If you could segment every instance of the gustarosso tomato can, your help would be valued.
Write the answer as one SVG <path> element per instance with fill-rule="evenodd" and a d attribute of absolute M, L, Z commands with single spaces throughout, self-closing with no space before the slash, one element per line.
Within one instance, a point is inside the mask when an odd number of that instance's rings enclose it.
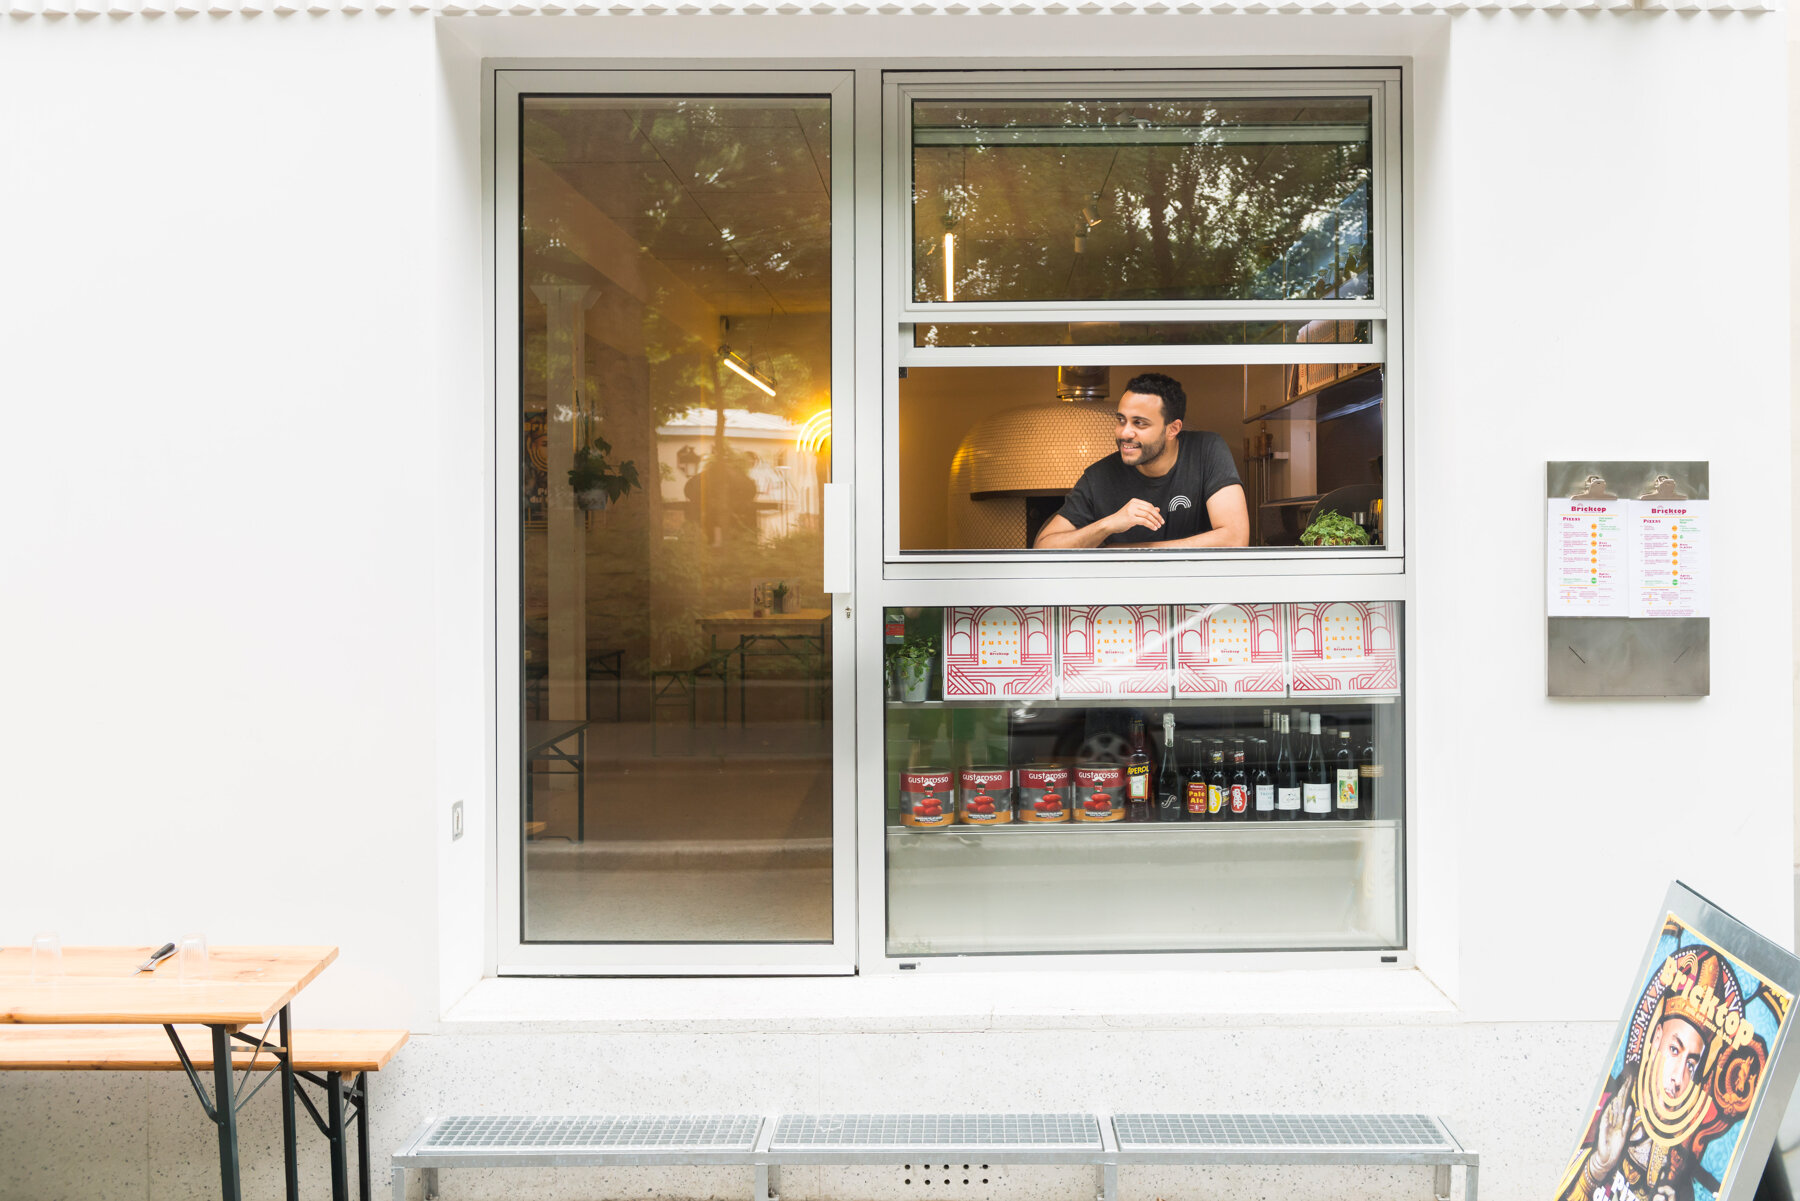
<path fill-rule="evenodd" d="M 951 772 L 947 770 L 922 769 L 901 771 L 900 780 L 900 804 L 902 824 L 909 827 L 930 828 L 951 825 L 955 819 Z"/>
<path fill-rule="evenodd" d="M 1048 764 L 1037 764 L 1018 768 L 1017 820 L 1024 823 L 1060 823 L 1069 821 L 1071 810 L 1069 768 Z"/>
<path fill-rule="evenodd" d="M 1107 822 L 1123 820 L 1124 815 L 1124 769 L 1121 764 L 1079 764 L 1074 770 L 1075 822 Z"/>
<path fill-rule="evenodd" d="M 970 767 L 961 769 L 957 811 L 958 820 L 966 824 L 985 825 L 1009 823 L 1013 820 L 1013 771 L 1007 767 Z"/>

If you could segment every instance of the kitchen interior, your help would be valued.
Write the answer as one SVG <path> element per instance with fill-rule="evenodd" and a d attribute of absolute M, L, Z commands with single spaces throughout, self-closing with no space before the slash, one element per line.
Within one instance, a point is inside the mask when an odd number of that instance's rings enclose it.
<path fill-rule="evenodd" d="M 1160 371 L 1179 380 L 1187 394 L 1186 427 L 1221 434 L 1232 452 L 1252 517 L 1251 546 L 1294 547 L 1322 513 L 1336 511 L 1362 527 L 1373 547 L 1382 544 L 1383 369 L 1377 364 L 1302 364 L 1144 365 L 1100 367 L 987 366 L 910 368 L 899 382 L 900 549 L 905 553 L 1025 550 L 1087 466 L 1114 451 L 1114 412 L 1125 382 L 1142 371 Z M 1348 322 L 1313 322 L 1312 326 L 1353 326 Z"/>

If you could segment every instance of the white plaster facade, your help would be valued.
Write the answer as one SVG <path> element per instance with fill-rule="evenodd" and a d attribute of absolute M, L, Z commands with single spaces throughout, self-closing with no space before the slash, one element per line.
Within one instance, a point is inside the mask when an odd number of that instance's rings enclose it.
<path fill-rule="evenodd" d="M 7 569 L 0 607 L 0 943 L 56 928 L 67 943 L 152 942 L 194 928 L 221 942 L 332 942 L 343 954 L 297 1007 L 301 1023 L 412 1026 L 416 1041 L 376 1083 L 377 1144 L 385 1148 L 434 1109 L 1421 1107 L 1441 1113 L 1482 1152 L 1484 1197 L 1525 1201 L 1551 1189 L 1663 887 L 1675 875 L 1779 941 L 1792 941 L 1792 687 L 1786 14 L 1708 5 L 1162 4 L 726 8 L 351 5 L 61 0 L 64 16 L 13 2 L 0 24 L 0 518 Z M 1154 55 L 1157 63 L 1400 63 L 1409 69 L 1409 549 L 1415 575 L 1416 969 L 1387 972 L 1108 972 L 748 981 L 493 980 L 493 545 L 481 120 L 483 63 L 841 65 L 875 49 L 908 63 L 989 65 Z M 1718 488 L 1712 697 L 1696 702 L 1554 702 L 1544 699 L 1541 488 L 1546 458 L 1710 458 Z M 212 1139 L 177 1079 L 103 1075 L 0 1078 L 0 1199 L 205 1195 Z M 722 1196 L 748 1186 L 730 1175 L 574 1173 L 447 1182 L 453 1196 Z M 1401 1182 L 1357 1173 L 1292 1177 L 1126 1174 L 1129 1197 L 1266 1196 L 1278 1189 L 1398 1196 Z M 828 1179 L 794 1173 L 791 1196 L 898 1198 L 917 1191 L 884 1172 Z M 245 1139 L 252 1197 L 278 1195 L 272 1110 L 263 1107 Z M 1076 1197 L 1082 1177 L 1015 1175 L 1015 1196 Z M 466 837 L 450 841 L 450 803 L 469 810 Z"/>

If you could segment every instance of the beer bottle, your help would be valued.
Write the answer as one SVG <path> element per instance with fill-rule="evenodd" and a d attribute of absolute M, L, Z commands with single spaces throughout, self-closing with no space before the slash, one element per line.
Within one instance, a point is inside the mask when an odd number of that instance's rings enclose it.
<path fill-rule="evenodd" d="M 1233 741 L 1231 749 L 1231 767 L 1229 779 L 1229 805 L 1231 819 L 1240 821 L 1249 819 L 1249 788 L 1246 762 L 1245 741 L 1239 737 Z"/>
<path fill-rule="evenodd" d="M 1230 816 L 1228 806 L 1228 782 L 1224 762 L 1223 744 L 1219 739 L 1212 739 L 1208 747 L 1209 768 L 1207 780 L 1209 816 L 1215 820 L 1228 820 Z"/>
<path fill-rule="evenodd" d="M 1184 816 L 1186 820 L 1193 821 L 1207 820 L 1210 816 L 1207 811 L 1207 786 L 1206 777 L 1207 767 L 1202 739 L 1190 737 L 1187 741 L 1187 761 L 1190 765 L 1184 784 Z"/>

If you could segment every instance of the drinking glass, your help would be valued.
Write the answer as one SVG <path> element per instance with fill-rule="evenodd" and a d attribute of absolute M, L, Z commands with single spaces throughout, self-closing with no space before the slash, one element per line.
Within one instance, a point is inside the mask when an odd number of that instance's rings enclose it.
<path fill-rule="evenodd" d="M 35 934 L 31 941 L 31 969 L 33 982 L 45 982 L 64 975 L 62 946 L 58 932 L 48 931 Z"/>
<path fill-rule="evenodd" d="M 208 945 L 204 933 L 184 934 L 177 942 L 178 980 L 191 981 L 204 979 L 208 972 Z"/>

